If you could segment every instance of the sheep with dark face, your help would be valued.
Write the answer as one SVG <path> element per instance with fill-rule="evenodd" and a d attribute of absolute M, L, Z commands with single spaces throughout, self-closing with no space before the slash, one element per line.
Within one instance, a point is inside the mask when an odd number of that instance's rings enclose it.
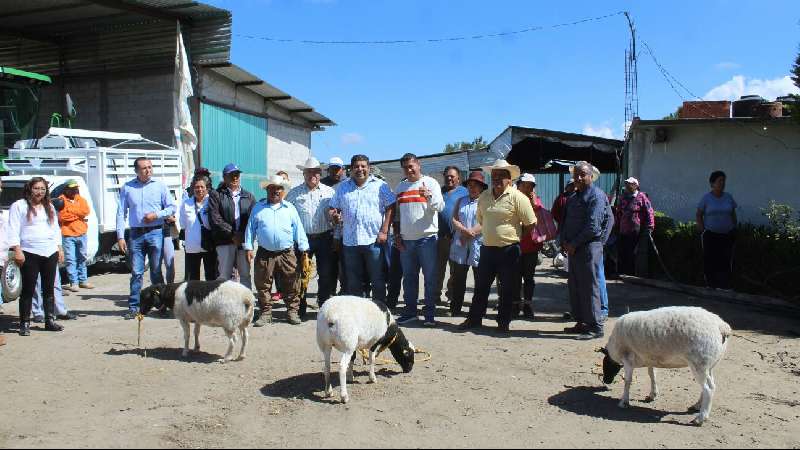
<path fill-rule="evenodd" d="M 249 333 L 248 328 L 252 322 L 256 300 L 250 290 L 236 282 L 216 280 L 218 281 L 191 281 L 177 284 L 152 286 L 142 291 L 140 309 L 145 316 L 151 309 L 159 309 L 167 307 L 173 310 L 176 318 L 181 324 L 184 332 L 184 349 L 182 354 L 185 359 L 189 354 L 190 324 L 194 322 L 195 352 L 200 350 L 199 336 L 201 325 L 223 328 L 229 340 L 228 350 L 221 363 L 231 361 L 237 338 L 236 331 L 240 332 L 242 344 L 239 360 L 245 359 Z"/>
<path fill-rule="evenodd" d="M 319 311 L 317 322 L 317 341 L 324 358 L 325 392 L 326 397 L 333 395 L 330 381 L 331 355 L 333 347 L 343 354 L 339 369 L 342 403 L 349 403 L 347 383 L 353 380 L 353 363 L 357 350 L 369 350 L 369 378 L 371 383 L 376 383 L 375 366 L 376 355 L 388 348 L 405 373 L 410 373 L 414 366 L 415 350 L 393 318 L 385 304 L 367 299 L 349 296 L 342 296 L 329 299 Z"/>
<path fill-rule="evenodd" d="M 693 307 L 671 307 L 627 314 L 618 320 L 606 348 L 598 350 L 605 355 L 603 365 L 604 383 L 611 384 L 622 369 L 625 368 L 625 380 L 624 393 L 619 405 L 623 409 L 630 405 L 630 390 L 634 369 L 648 367 L 651 380 L 651 393 L 645 400 L 652 403 L 658 395 L 655 368 L 690 368 L 702 390 L 700 399 L 690 410 L 699 412 L 692 423 L 700 426 L 708 419 L 716 386 L 713 370 L 723 357 L 732 331 L 731 327 L 718 316 L 701 308 Z"/>

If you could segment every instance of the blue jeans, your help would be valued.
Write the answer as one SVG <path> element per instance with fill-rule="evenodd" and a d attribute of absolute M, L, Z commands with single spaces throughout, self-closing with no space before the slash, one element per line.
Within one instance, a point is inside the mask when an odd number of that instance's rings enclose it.
<path fill-rule="evenodd" d="M 55 276 L 54 290 L 55 304 L 55 311 L 56 315 L 65 315 L 68 313 L 68 309 L 64 301 L 60 271 L 61 270 L 57 270 Z M 43 298 L 42 296 L 41 275 L 38 280 L 35 292 L 32 298 L 32 305 L 31 314 L 32 318 L 42 318 L 45 316 L 44 311 Z"/>
<path fill-rule="evenodd" d="M 607 318 L 609 314 L 609 301 L 607 289 L 607 285 L 605 273 L 604 260 L 603 258 L 600 258 L 598 262 L 598 275 L 600 287 L 601 307 L 601 313 L 603 317 Z"/>
<path fill-rule="evenodd" d="M 69 283 L 76 286 L 82 283 L 86 283 L 88 279 L 87 268 L 88 237 L 85 235 L 78 237 L 63 237 L 63 247 L 67 271 L 69 279 Z"/>
<path fill-rule="evenodd" d="M 334 271 L 333 248 L 333 237 L 332 233 L 326 233 L 309 239 L 310 255 L 316 258 L 317 272 L 319 277 L 317 302 L 320 307 L 333 295 L 335 295 L 335 280 L 333 277 Z"/>
<path fill-rule="evenodd" d="M 399 253 L 403 269 L 403 280 L 404 298 L 406 306 L 404 317 L 417 317 L 418 313 L 419 276 L 421 268 L 424 278 L 424 316 L 426 321 L 433 321 L 436 313 L 436 303 L 439 297 L 438 286 L 438 237 L 434 236 L 414 241 L 403 240 L 405 250 Z"/>
<path fill-rule="evenodd" d="M 384 266 L 384 250 L 378 243 L 365 246 L 344 246 L 344 266 L 347 279 L 347 294 L 362 297 L 365 295 L 363 288 L 365 281 L 369 280 L 372 290 L 372 299 L 378 301 L 385 303 L 386 299 L 386 286 Z"/>
<path fill-rule="evenodd" d="M 393 309 L 397 307 L 398 302 L 402 287 L 403 271 L 400 252 L 394 245 L 387 243 L 385 247 L 386 264 L 387 282 L 387 306 Z"/>
<path fill-rule="evenodd" d="M 129 310 L 133 312 L 139 312 L 140 294 L 142 287 L 146 256 L 150 262 L 150 278 L 152 284 L 162 284 L 163 280 L 161 268 L 164 239 L 163 230 L 160 228 L 155 228 L 146 232 L 139 232 L 131 229 L 129 250 L 132 266 L 132 273 L 130 285 Z"/>
<path fill-rule="evenodd" d="M 164 239 L 162 254 L 163 262 L 166 273 L 166 283 L 171 284 L 175 283 L 176 274 L 175 269 L 175 250 L 174 241 L 168 234 Z"/>

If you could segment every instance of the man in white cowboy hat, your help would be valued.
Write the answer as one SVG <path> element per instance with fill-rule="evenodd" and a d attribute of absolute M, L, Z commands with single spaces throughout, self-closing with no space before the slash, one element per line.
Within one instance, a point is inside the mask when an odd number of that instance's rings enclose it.
<path fill-rule="evenodd" d="M 286 197 L 286 201 L 290 203 L 296 208 L 306 233 L 310 248 L 309 257 L 316 257 L 317 271 L 319 278 L 317 303 L 321 307 L 327 299 L 334 295 L 334 289 L 333 266 L 334 262 L 333 253 L 333 225 L 329 215 L 330 201 L 335 194 L 334 189 L 321 183 L 322 167 L 319 161 L 312 156 L 306 161 L 305 165 L 296 167 L 303 171 L 304 183 L 292 189 Z"/>
<path fill-rule="evenodd" d="M 309 244 L 298 212 L 292 204 L 283 200 L 283 195 L 288 185 L 283 177 L 276 175 L 265 183 L 268 194 L 267 198 L 257 203 L 253 209 L 246 229 L 243 245 L 248 254 L 248 260 L 252 263 L 255 259 L 255 283 L 262 314 L 253 326 L 262 327 L 272 322 L 272 310 L 271 291 L 273 280 L 278 279 L 280 284 L 279 289 L 287 305 L 289 324 L 298 325 L 302 323 L 299 311 L 301 302 L 298 291 L 298 268 L 303 266 L 309 250 Z M 301 254 L 300 261 L 295 250 L 295 245 Z M 254 253 L 255 241 L 258 241 L 258 250 Z"/>
<path fill-rule="evenodd" d="M 513 186 L 513 180 L 520 178 L 520 168 L 503 160 L 498 160 L 493 166 L 485 167 L 484 171 L 491 173 L 491 188 L 481 195 L 478 202 L 477 221 L 481 225 L 484 242 L 481 250 L 477 282 L 473 299 L 468 318 L 459 328 L 465 330 L 479 328 L 486 313 L 491 286 L 495 278 L 498 278 L 501 291 L 497 320 L 499 333 L 507 336 L 510 332 L 510 323 L 512 319 L 513 302 L 520 294 L 517 278 L 519 261 L 521 254 L 520 242 L 523 234 L 530 234 L 537 220 L 530 200 Z"/>
<path fill-rule="evenodd" d="M 577 322 L 576 326 L 565 329 L 566 333 L 579 335 L 577 339 L 582 340 L 600 339 L 604 336 L 603 300 L 605 279 L 602 262 L 604 253 L 604 247 L 613 219 L 610 213 L 609 203 L 607 195 L 593 183 L 600 177 L 589 162 L 581 161 L 569 170 L 573 173 L 576 193 L 568 199 L 560 236 L 563 250 L 569 257 L 569 292 L 572 316 Z"/>
<path fill-rule="evenodd" d="M 638 179 L 631 177 L 625 181 L 625 191 L 620 199 L 617 214 L 617 222 L 619 226 L 620 237 L 619 242 L 619 265 L 620 273 L 630 275 L 646 275 L 646 264 L 650 241 L 650 234 L 655 228 L 654 211 L 650 200 L 646 194 L 640 190 L 640 183 Z"/>

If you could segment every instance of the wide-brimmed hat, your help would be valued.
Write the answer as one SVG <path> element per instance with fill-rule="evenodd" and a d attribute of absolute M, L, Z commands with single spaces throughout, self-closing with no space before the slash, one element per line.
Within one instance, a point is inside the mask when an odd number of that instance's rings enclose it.
<path fill-rule="evenodd" d="M 289 186 L 288 182 L 280 175 L 275 175 L 266 180 L 261 182 L 261 187 L 266 190 L 271 186 L 278 186 L 286 190 Z"/>
<path fill-rule="evenodd" d="M 594 166 L 590 164 L 593 170 L 592 176 L 593 182 L 597 182 L 599 180 L 600 176 L 600 171 Z M 576 164 L 575 166 L 571 166 L 569 169 L 570 174 L 574 177 Z"/>
<path fill-rule="evenodd" d="M 304 165 L 299 165 L 295 166 L 302 171 L 309 170 L 322 170 L 322 167 L 318 159 L 313 157 L 309 157 L 309 158 Z"/>
<path fill-rule="evenodd" d="M 521 170 L 519 166 L 512 165 L 505 160 L 498 160 L 491 166 L 487 166 L 483 167 L 484 172 L 490 173 L 494 170 L 501 170 L 508 171 L 511 175 L 511 179 L 515 180 L 519 178 L 521 174 Z"/>
<path fill-rule="evenodd" d="M 639 180 L 633 177 L 631 177 L 626 180 L 625 181 L 626 184 L 632 184 L 638 186 L 636 187 L 640 186 L 640 184 Z"/>
<path fill-rule="evenodd" d="M 463 184 L 466 188 L 470 182 L 476 182 L 482 185 L 484 190 L 488 188 L 488 186 L 485 181 L 485 177 L 482 170 L 476 170 L 471 172 L 467 180 Z"/>

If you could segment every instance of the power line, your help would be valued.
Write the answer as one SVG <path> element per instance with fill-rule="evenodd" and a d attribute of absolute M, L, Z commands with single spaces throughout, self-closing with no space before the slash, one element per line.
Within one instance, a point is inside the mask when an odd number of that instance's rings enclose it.
<path fill-rule="evenodd" d="M 320 40 L 298 39 L 284 39 L 266 36 L 258 36 L 242 34 L 234 34 L 234 36 L 247 39 L 260 40 L 277 43 L 303 44 L 312 45 L 398 45 L 421 44 L 429 44 L 476 40 L 496 38 L 511 36 L 547 30 L 581 25 L 587 23 L 601 21 L 614 17 L 624 15 L 625 11 L 620 11 L 615 13 L 547 26 L 536 26 L 512 31 L 472 35 L 457 36 L 442 38 L 420 39 L 376 40 Z"/>
<path fill-rule="evenodd" d="M 649 44 L 645 41 L 641 40 L 647 52 L 666 81 L 671 88 L 684 102 L 692 100 L 704 101 L 704 99 L 694 93 L 688 88 L 677 78 L 665 68 L 663 64 L 658 59 Z M 755 128 L 733 119 L 733 123 L 744 128 L 759 137 L 773 140 L 781 145 L 786 149 L 798 149 L 799 147 L 790 147 L 786 142 L 779 138 L 762 132 Z M 709 118 L 713 118 L 715 115 L 700 105 L 695 106 L 705 115 Z M 678 87 L 684 90 L 689 96 L 688 100 Z"/>

